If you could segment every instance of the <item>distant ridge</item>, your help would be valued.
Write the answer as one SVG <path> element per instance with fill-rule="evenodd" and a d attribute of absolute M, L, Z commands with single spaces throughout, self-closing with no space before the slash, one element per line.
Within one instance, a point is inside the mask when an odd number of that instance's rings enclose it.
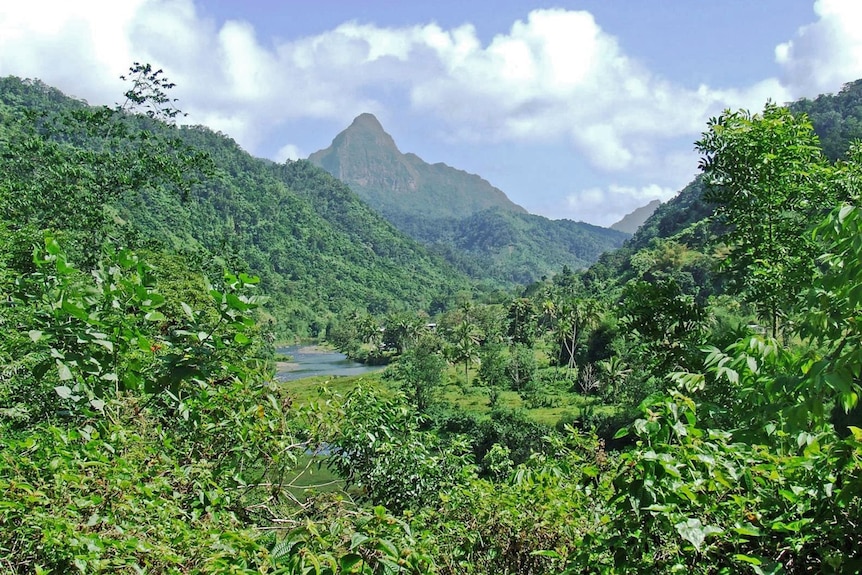
<path fill-rule="evenodd" d="M 650 202 L 646 205 L 638 208 L 626 215 L 619 221 L 610 226 L 611 229 L 631 234 L 634 234 L 637 230 L 655 211 L 661 205 L 661 201 L 656 199 Z"/>
<path fill-rule="evenodd" d="M 441 163 L 429 164 L 414 154 L 403 154 L 373 114 L 363 113 L 355 118 L 349 127 L 337 135 L 329 147 L 311 154 L 309 161 L 325 170 L 348 185 L 373 208 L 395 223 L 403 216 L 419 214 L 429 218 L 465 217 L 486 209 L 495 208 L 517 213 L 526 213 L 525 209 L 513 203 L 503 192 L 480 177 Z"/>
<path fill-rule="evenodd" d="M 439 163 L 431 165 L 414 154 L 400 152 L 392 137 L 386 133 L 375 116 L 366 113 L 357 117 L 348 128 L 337 135 L 330 146 L 311 155 L 308 161 L 322 168 L 346 184 L 369 205 L 400 230 L 423 243 L 458 269 L 474 279 L 505 285 L 528 284 L 561 271 L 565 265 L 574 270 L 587 266 L 608 250 L 620 247 L 630 234 L 580 222 L 553 220 L 527 213 L 525 209 L 510 201 L 504 193 L 479 176 Z"/>

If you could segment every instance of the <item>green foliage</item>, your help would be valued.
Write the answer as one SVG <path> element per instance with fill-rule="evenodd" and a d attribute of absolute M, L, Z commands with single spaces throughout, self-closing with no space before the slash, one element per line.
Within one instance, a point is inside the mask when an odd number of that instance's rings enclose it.
<path fill-rule="evenodd" d="M 480 366 L 478 372 L 479 381 L 485 386 L 495 388 L 506 388 L 508 383 L 507 370 L 508 357 L 505 352 L 505 346 L 501 344 L 487 344 L 481 347 L 480 358 Z"/>
<path fill-rule="evenodd" d="M 708 200 L 716 204 L 716 213 L 729 227 L 726 239 L 729 251 L 726 263 L 736 290 L 747 301 L 755 303 L 761 313 L 769 322 L 773 337 L 777 336 L 779 320 L 811 275 L 816 247 L 805 232 L 813 218 L 819 218 L 837 199 L 832 187 L 824 186 L 826 164 L 814 128 L 805 116 L 796 117 L 785 108 L 769 103 L 761 114 L 729 111 L 709 121 L 708 130 L 695 145 L 703 155 L 700 165 L 705 174 Z"/>
<path fill-rule="evenodd" d="M 436 399 L 443 384 L 445 370 L 447 365 L 440 348 L 440 342 L 431 335 L 425 335 L 419 339 L 417 344 L 399 357 L 394 364 L 387 369 L 386 377 L 395 380 L 417 411 L 424 412 Z"/>
<path fill-rule="evenodd" d="M 659 377 L 672 371 L 683 369 L 693 364 L 692 356 L 697 354 L 705 336 L 708 311 L 691 296 L 684 294 L 674 279 L 653 282 L 635 281 L 627 283 L 623 291 L 620 322 L 620 329 L 632 343 L 641 364 L 651 373 Z"/>
<path fill-rule="evenodd" d="M 0 568 L 10 573 L 45 572 L 102 572 L 131 573 L 142 569 L 169 573 L 192 569 L 202 573 L 216 573 L 229 563 L 241 574 L 267 564 L 267 554 L 254 530 L 242 527 L 231 511 L 233 497 L 205 460 L 183 463 L 165 445 L 172 435 L 155 427 L 142 409 L 142 404 L 128 401 L 112 405 L 113 421 L 94 421 L 78 430 L 43 424 L 34 426 L 25 433 L 13 435 L 3 428 L 5 449 L 0 460 L 0 484 L 4 493 L 4 504 L 0 513 Z"/>
<path fill-rule="evenodd" d="M 227 137 L 200 127 L 178 127 L 158 121 L 175 109 L 166 94 L 169 84 L 159 72 L 140 64 L 129 77 L 139 83 L 139 105 L 131 99 L 118 110 L 89 107 L 41 84 L 6 77 L 0 81 L 0 105 L 9 110 L 0 117 L 5 136 L 0 142 L 0 213 L 18 229 L 26 225 L 38 232 L 48 228 L 64 242 L 71 261 L 83 269 L 91 266 L 103 243 L 119 242 L 126 246 L 179 252 L 217 284 L 224 268 L 258 276 L 282 335 L 321 337 L 329 317 L 359 308 L 378 315 L 391 311 L 427 308 L 435 298 L 462 288 L 467 280 L 384 222 L 344 185 L 306 161 L 278 165 L 252 158 Z M 140 109 L 144 114 L 135 116 L 125 109 Z"/>
<path fill-rule="evenodd" d="M 371 575 L 420 574 L 437 572 L 433 559 L 426 548 L 427 544 L 413 534 L 409 523 L 390 514 L 380 505 L 369 511 L 339 510 L 340 514 L 321 525 L 309 522 L 292 530 L 274 547 L 272 554 L 279 569 L 275 572 L 294 573 L 312 573 L 316 575 L 334 575 L 338 573 Z"/>
<path fill-rule="evenodd" d="M 536 335 L 537 325 L 537 315 L 535 307 L 531 299 L 525 298 L 518 298 L 513 301 L 509 307 L 507 317 L 508 328 L 507 333 L 509 340 L 513 343 L 518 343 L 532 346 Z"/>
<path fill-rule="evenodd" d="M 788 105 L 794 114 L 805 113 L 810 119 L 822 145 L 825 156 L 831 161 L 835 161 L 845 156 L 852 142 L 862 139 L 862 80 L 846 83 L 837 94 L 822 94 L 813 99 L 802 99 Z"/>
<path fill-rule="evenodd" d="M 355 228 L 374 219 L 349 192 L 306 163 L 261 166 L 221 137 L 190 129 L 184 136 L 211 143 L 214 157 L 234 158 L 215 178 L 199 165 L 186 174 L 164 139 L 141 160 L 153 172 L 144 183 L 126 180 L 127 168 L 145 139 L 140 128 L 174 131 L 145 117 L 75 105 L 48 88 L 5 79 L 0 105 L 4 176 L 0 181 L 3 214 L 31 214 L 32 226 L 11 218 L 0 223 L 0 396 L 0 570 L 12 573 L 524 573 L 845 573 L 862 571 L 862 543 L 856 526 L 862 513 L 862 430 L 852 422 L 836 432 L 833 415 L 858 408 L 862 367 L 858 318 L 862 300 L 862 216 L 859 212 L 862 150 L 852 145 L 846 160 L 830 166 L 816 157 L 808 124 L 770 105 L 764 115 L 730 114 L 711 125 L 709 169 L 720 176 L 725 209 L 741 214 L 753 194 L 766 202 L 776 236 L 797 244 L 762 249 L 776 266 L 751 258 L 759 232 L 729 221 L 738 283 L 755 306 L 770 307 L 752 274 L 783 281 L 784 338 L 749 328 L 747 306 L 717 292 L 703 248 L 719 227 L 690 222 L 693 213 L 665 211 L 643 233 L 667 223 L 674 237 L 653 238 L 579 278 L 568 269 L 552 280 L 538 282 L 507 303 L 474 304 L 455 288 L 434 298 L 460 306 L 437 319 L 438 339 L 418 313 L 397 313 L 431 293 L 408 281 L 383 294 L 386 265 L 411 267 L 410 243 L 385 227 Z M 256 292 L 269 293 L 294 325 L 364 351 L 387 345 L 402 355 L 389 371 L 403 391 L 360 385 L 299 411 L 293 403 L 316 382 L 278 389 L 271 381 L 271 320 Z M 469 412 L 437 401 L 445 381 L 444 338 L 465 370 L 462 394 L 478 351 L 480 381 L 497 395 L 499 406 L 488 413 L 483 395 Z M 141 65 L 133 102 L 173 111 L 161 73 Z M 297 464 L 326 466 L 344 478 L 318 493 L 299 492 Z M 64 226 L 38 192 L 89 211 L 77 222 Z M 323 299 L 297 303 L 306 276 L 332 280 Z M 288 243 L 302 246 L 305 268 L 289 271 L 287 252 Z M 362 270 L 335 256 L 335 247 L 372 262 Z M 277 209 L 265 214 L 260 199 L 291 213 L 291 227 L 281 227 Z M 145 216 L 147 207 L 177 206 L 167 221 Z M 200 236 L 185 232 L 187 213 L 200 210 Z M 217 237 L 236 254 L 209 258 Z M 6 113 L 27 104 L 44 111 L 25 117 Z M 529 411 L 499 408 L 522 402 L 510 385 L 522 390 Z M 695 189 L 683 203 L 696 214 L 702 205 Z M 540 411 L 556 429 L 529 418 Z M 237 272 L 223 273 L 225 263 L 238 263 Z M 600 440 L 622 425 L 612 443 Z M 796 191 L 807 203 L 780 195 Z M 813 262 L 795 266 L 805 253 Z"/>
<path fill-rule="evenodd" d="M 858 405 L 862 372 L 862 335 L 858 321 L 859 311 L 862 306 L 862 288 L 859 283 L 862 276 L 862 248 L 858 239 L 862 233 L 862 216 L 857 205 L 845 205 L 836 209 L 816 230 L 816 235 L 829 249 L 818 259 L 821 265 L 818 281 L 807 293 L 806 313 L 799 325 L 800 334 L 819 346 L 823 353 L 811 357 L 811 364 L 806 366 L 807 375 L 815 383 L 810 389 L 804 390 L 805 408 L 822 415 L 825 406 L 832 401 L 847 412 Z"/>
<path fill-rule="evenodd" d="M 349 484 L 357 488 L 362 497 L 393 510 L 413 509 L 433 502 L 441 491 L 447 490 L 472 473 L 472 466 L 466 455 L 466 445 L 460 441 L 444 446 L 434 434 L 420 430 L 418 413 L 406 404 L 402 395 L 385 399 L 358 385 L 342 398 L 337 396 L 329 399 L 325 410 L 314 409 L 317 432 L 313 438 L 333 454 L 330 464 Z"/>
<path fill-rule="evenodd" d="M 455 328 L 449 336 L 451 342 L 447 349 L 447 354 L 451 361 L 455 363 L 463 362 L 464 368 L 465 384 L 469 386 L 469 365 L 479 359 L 479 347 L 481 336 L 477 327 L 465 317 Z"/>
<path fill-rule="evenodd" d="M 531 384 L 536 373 L 537 365 L 533 349 L 523 344 L 515 344 L 510 349 L 510 355 L 506 367 L 506 373 L 509 387 L 514 390 L 524 390 Z"/>
<path fill-rule="evenodd" d="M 34 256 L 36 272 L 18 280 L 2 311 L 3 326 L 12 321 L 23 338 L 5 338 L 0 348 L 6 374 L 0 383 L 0 432 L 8 449 L 0 461 L 0 483 L 8 497 L 0 513 L 1 548 L 16 560 L 3 566 L 23 572 L 34 570 L 131 572 L 135 569 L 220 571 L 229 563 L 241 572 L 269 564 L 266 549 L 255 532 L 237 516 L 249 517 L 261 494 L 260 482 L 268 483 L 291 465 L 296 454 L 288 447 L 294 443 L 279 401 L 263 381 L 252 337 L 259 338 L 252 315 L 255 300 L 240 293 L 255 278 L 227 276 L 225 291 L 211 290 L 209 308 L 196 310 L 183 303 L 186 319 L 164 316 L 165 301 L 155 288 L 158 271 L 126 249 L 110 253 L 89 276 L 71 267 L 61 246 L 50 236 Z"/>

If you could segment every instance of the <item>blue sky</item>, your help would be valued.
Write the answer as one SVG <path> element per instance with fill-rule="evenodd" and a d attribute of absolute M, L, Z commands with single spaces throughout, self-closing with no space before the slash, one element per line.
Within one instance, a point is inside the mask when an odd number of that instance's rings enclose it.
<path fill-rule="evenodd" d="M 438 0 L 433 2 L 320 0 L 314 1 L 143 0 L 74 2 L 35 0 L 0 3 L 0 74 L 38 78 L 92 104 L 114 104 L 125 89 L 118 78 L 134 60 L 163 67 L 189 123 L 203 124 L 229 135 L 254 155 L 280 160 L 304 157 L 325 146 L 360 113 L 374 112 L 402 150 L 481 175 L 533 213 L 606 225 L 653 199 L 667 200 L 696 175 L 697 157 L 692 148 L 708 118 L 726 108 L 761 109 L 768 98 L 781 102 L 839 90 L 842 84 L 862 77 L 862 3 L 857 0 L 731 0 L 704 2 L 689 0 L 496 1 Z"/>

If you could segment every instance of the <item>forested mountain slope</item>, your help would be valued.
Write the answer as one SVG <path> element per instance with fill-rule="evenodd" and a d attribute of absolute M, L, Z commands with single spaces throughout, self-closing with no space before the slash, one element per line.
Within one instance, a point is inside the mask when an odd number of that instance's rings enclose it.
<path fill-rule="evenodd" d="M 710 285 L 709 292 L 720 291 L 719 278 L 706 268 L 715 268 L 717 261 L 710 264 L 702 257 L 691 257 L 694 253 L 707 257 L 721 242 L 721 237 L 727 230 L 720 223 L 711 219 L 714 207 L 705 196 L 705 187 L 699 175 L 674 197 L 657 208 L 625 244 L 621 249 L 604 254 L 587 272 L 588 281 L 610 282 L 619 286 L 638 275 L 637 265 L 644 266 L 644 260 L 669 247 L 689 253 L 688 262 L 697 261 L 700 277 Z M 802 99 L 788 104 L 787 108 L 794 114 L 807 114 L 818 137 L 824 154 L 831 162 L 843 158 L 853 141 L 862 138 L 862 79 L 847 84 L 836 94 L 823 94 L 814 99 Z"/>
<path fill-rule="evenodd" d="M 809 117 L 820 140 L 825 155 L 832 161 L 843 158 L 852 141 L 862 139 L 862 79 L 845 84 L 837 94 L 824 94 L 812 99 L 801 99 L 790 104 L 789 109 L 795 113 L 806 113 Z"/>
<path fill-rule="evenodd" d="M 627 233 L 632 234 L 644 223 L 661 204 L 661 201 L 656 199 L 624 216 L 621 220 L 609 226 L 610 228 Z"/>
<path fill-rule="evenodd" d="M 322 167 L 348 185 L 371 206 L 401 230 L 443 256 L 457 268 L 474 278 L 508 285 L 529 283 L 557 272 L 564 266 L 576 269 L 584 267 L 595 261 L 602 253 L 620 246 L 629 234 L 569 220 L 554 220 L 529 214 L 482 178 L 440 163 L 428 164 L 414 154 L 403 154 L 373 115 L 363 113 L 325 149 L 311 155 L 308 161 Z"/>
<path fill-rule="evenodd" d="M 425 229 L 425 234 L 418 237 L 433 251 L 441 254 L 461 270 L 478 279 L 491 279 L 498 282 L 524 285 L 558 273 L 564 266 L 574 269 L 586 268 L 601 255 L 617 248 L 630 236 L 626 233 L 570 220 L 552 220 L 538 215 L 506 212 L 498 209 L 489 209 L 465 218 L 429 221 L 417 216 L 409 220 Z"/>
<path fill-rule="evenodd" d="M 201 127 L 175 127 L 143 117 L 126 118 L 149 136 L 124 140 L 116 128 L 94 128 L 81 112 L 89 108 L 45 85 L 9 77 L 0 81 L 0 104 L 4 173 L 21 176 L 5 182 L 15 199 L 7 205 L 7 217 L 13 224 L 66 229 L 70 239 L 103 226 L 103 236 L 122 234 L 138 245 L 164 245 L 219 275 L 223 266 L 261 276 L 262 289 L 271 299 L 270 308 L 285 333 L 313 336 L 325 326 L 326 318 L 345 309 L 363 308 L 373 313 L 404 309 L 421 309 L 466 285 L 466 279 L 416 242 L 403 235 L 364 204 L 344 184 L 304 160 L 280 165 L 251 157 L 226 136 Z M 146 182 L 144 159 L 152 152 L 152 161 L 164 163 L 184 155 L 187 145 L 198 161 L 177 169 L 182 185 L 163 180 Z M 76 220 L 75 213 L 85 213 L 83 202 L 102 202 L 105 222 Z M 79 173 L 55 173 L 50 166 L 64 158 L 73 158 Z M 29 175 L 37 165 L 42 178 Z"/>

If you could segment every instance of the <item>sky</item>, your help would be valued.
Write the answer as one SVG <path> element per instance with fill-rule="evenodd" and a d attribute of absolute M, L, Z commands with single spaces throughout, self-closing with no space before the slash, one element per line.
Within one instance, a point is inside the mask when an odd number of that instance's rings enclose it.
<path fill-rule="evenodd" d="M 862 77 L 862 0 L 548 0 L 450 0 L 420 1 L 302 0 L 0 0 L 0 74 L 39 79 L 91 104 L 115 105 L 128 87 L 118 78 L 135 62 L 149 62 L 177 86 L 170 92 L 187 116 L 180 123 L 201 124 L 230 136 L 251 154 L 279 161 L 303 158 L 324 147 L 360 113 L 373 112 L 403 152 L 413 152 L 429 163 L 441 162 L 482 176 L 532 213 L 607 226 L 653 199 L 668 200 L 698 173 L 694 145 L 711 117 L 726 109 L 761 110 L 768 99 L 780 103 L 839 91 L 844 84 Z"/>

